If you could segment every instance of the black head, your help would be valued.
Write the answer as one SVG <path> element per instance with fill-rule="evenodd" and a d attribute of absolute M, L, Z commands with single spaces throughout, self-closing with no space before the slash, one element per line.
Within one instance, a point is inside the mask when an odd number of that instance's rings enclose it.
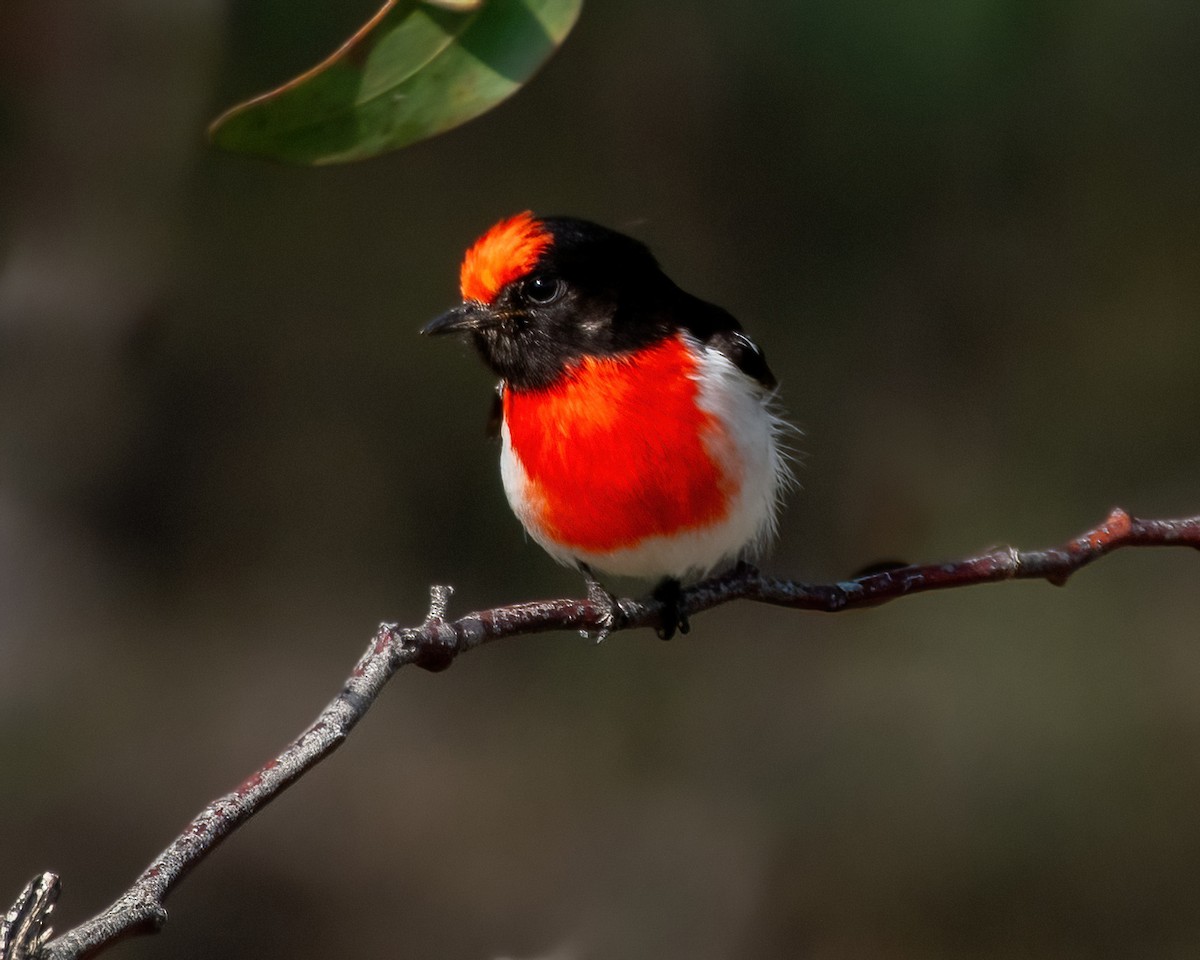
<path fill-rule="evenodd" d="M 678 329 L 678 299 L 686 296 L 664 275 L 647 247 L 632 238 L 587 221 L 564 217 L 535 218 L 528 212 L 496 225 L 468 251 L 461 270 L 464 303 L 424 327 L 423 334 L 469 333 L 486 363 L 511 387 L 536 388 L 552 384 L 567 366 L 584 355 L 612 355 L 652 344 Z"/>

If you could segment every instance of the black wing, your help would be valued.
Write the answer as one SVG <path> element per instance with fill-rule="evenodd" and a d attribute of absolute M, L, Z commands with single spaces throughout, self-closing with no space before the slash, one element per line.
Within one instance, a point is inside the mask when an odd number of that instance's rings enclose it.
<path fill-rule="evenodd" d="M 767 389 L 774 389 L 778 382 L 769 367 L 762 351 L 743 331 L 737 320 L 722 308 L 680 291 L 683 304 L 677 315 L 686 318 L 685 326 L 691 334 L 711 348 L 723 354 L 745 373 Z"/>

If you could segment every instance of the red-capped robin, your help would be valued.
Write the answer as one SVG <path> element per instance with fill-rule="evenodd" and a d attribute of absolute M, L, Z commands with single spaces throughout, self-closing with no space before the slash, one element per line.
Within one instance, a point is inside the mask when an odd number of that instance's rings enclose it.
<path fill-rule="evenodd" d="M 459 274 L 463 303 L 425 326 L 423 334 L 468 334 L 487 365 L 500 377 L 493 420 L 502 439 L 501 474 L 508 501 L 529 535 L 557 561 L 578 567 L 588 580 L 588 598 L 608 602 L 610 626 L 620 614 L 613 597 L 599 586 L 592 571 L 662 580 L 653 595 L 665 606 L 660 636 L 688 629 L 679 612 L 680 580 L 757 551 L 774 534 L 781 497 L 790 477 L 780 439 L 787 426 L 772 408 L 776 382 L 762 354 L 729 313 L 680 289 L 666 276 L 645 244 L 588 221 L 522 213 L 496 224 L 468 249 Z"/>

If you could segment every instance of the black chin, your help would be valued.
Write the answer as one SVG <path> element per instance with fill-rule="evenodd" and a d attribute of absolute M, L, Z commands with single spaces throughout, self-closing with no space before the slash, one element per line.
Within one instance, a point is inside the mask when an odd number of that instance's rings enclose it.
<path fill-rule="evenodd" d="M 530 344 L 526 336 L 493 326 L 473 330 L 473 342 L 486 365 L 507 384 L 516 389 L 536 389 L 548 387 L 559 379 L 572 357 L 570 352 L 551 348 L 543 344 Z"/>

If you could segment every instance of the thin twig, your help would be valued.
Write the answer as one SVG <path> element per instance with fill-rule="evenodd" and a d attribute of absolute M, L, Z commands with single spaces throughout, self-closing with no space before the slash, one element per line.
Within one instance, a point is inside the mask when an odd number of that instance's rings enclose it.
<path fill-rule="evenodd" d="M 459 654 L 501 638 L 565 629 L 597 632 L 658 625 L 662 606 L 652 599 L 620 601 L 616 624 L 611 623 L 612 610 L 596 599 L 565 599 L 510 605 L 467 614 L 456 620 L 444 619 L 451 589 L 434 586 L 429 615 L 420 626 L 403 628 L 383 623 L 342 690 L 302 735 L 232 792 L 208 805 L 115 903 L 98 916 L 65 933 L 41 949 L 40 960 L 73 960 L 94 955 L 124 936 L 158 930 L 166 920 L 164 900 L 181 879 L 231 833 L 336 748 L 365 714 L 396 669 L 411 664 L 434 670 L 445 669 Z M 795 608 L 832 612 L 879 604 L 914 593 L 1014 579 L 1042 579 L 1061 586 L 1073 572 L 1118 548 L 1180 545 L 1200 549 L 1200 516 L 1176 520 L 1139 520 L 1116 508 L 1102 524 L 1062 546 L 1034 552 L 1003 548 L 955 562 L 903 567 L 832 584 L 810 584 L 767 577 L 746 564 L 684 590 L 679 611 L 689 616 L 739 598 Z"/>

